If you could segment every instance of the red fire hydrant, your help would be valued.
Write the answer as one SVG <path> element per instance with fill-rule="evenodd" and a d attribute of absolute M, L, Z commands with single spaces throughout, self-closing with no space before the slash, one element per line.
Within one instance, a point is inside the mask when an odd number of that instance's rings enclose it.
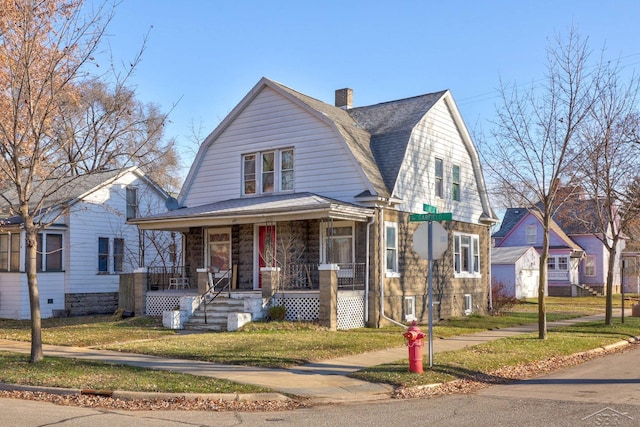
<path fill-rule="evenodd" d="M 417 373 L 423 373 L 423 363 L 422 348 L 424 345 L 423 339 L 426 335 L 422 333 L 414 320 L 411 325 L 403 335 L 406 340 L 406 344 L 409 349 L 409 364 L 410 372 Z"/>

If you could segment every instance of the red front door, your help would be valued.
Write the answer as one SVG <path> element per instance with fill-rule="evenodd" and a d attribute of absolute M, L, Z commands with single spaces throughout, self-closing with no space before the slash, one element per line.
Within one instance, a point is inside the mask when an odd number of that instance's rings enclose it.
<path fill-rule="evenodd" d="M 276 233 L 275 226 L 259 226 L 259 245 L 258 260 L 259 258 L 258 287 L 262 288 L 260 269 L 263 267 L 275 267 L 276 251 Z"/>

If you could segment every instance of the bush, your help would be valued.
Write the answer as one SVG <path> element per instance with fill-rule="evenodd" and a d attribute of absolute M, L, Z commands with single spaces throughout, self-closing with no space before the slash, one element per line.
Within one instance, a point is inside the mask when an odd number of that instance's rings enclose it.
<path fill-rule="evenodd" d="M 273 306 L 269 308 L 268 313 L 267 319 L 270 321 L 281 321 L 285 319 L 286 311 L 286 307 L 284 306 Z"/>
<path fill-rule="evenodd" d="M 511 309 L 515 305 L 519 303 L 519 300 L 513 296 L 509 295 L 506 290 L 506 286 L 501 282 L 493 281 L 491 288 L 492 302 L 493 306 L 491 310 L 491 315 L 498 316 Z"/>

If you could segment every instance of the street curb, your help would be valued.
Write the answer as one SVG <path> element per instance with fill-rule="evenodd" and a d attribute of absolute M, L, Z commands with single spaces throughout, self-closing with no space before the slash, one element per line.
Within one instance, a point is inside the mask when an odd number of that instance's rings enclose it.
<path fill-rule="evenodd" d="M 236 393 L 185 393 L 145 392 L 114 390 L 77 389 L 53 387 L 31 386 L 18 385 L 5 383 L 0 383 L 0 390 L 5 391 L 21 391 L 39 393 L 45 393 L 63 395 L 90 395 L 125 400 L 164 400 L 175 399 L 223 401 L 239 401 L 248 402 L 271 401 L 291 401 L 292 399 L 280 393 L 246 393 L 242 394 Z"/>

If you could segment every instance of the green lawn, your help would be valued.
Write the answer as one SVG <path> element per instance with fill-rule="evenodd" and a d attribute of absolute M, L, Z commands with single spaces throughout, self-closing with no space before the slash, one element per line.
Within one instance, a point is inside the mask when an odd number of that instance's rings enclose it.
<path fill-rule="evenodd" d="M 49 344 L 91 347 L 221 363 L 268 367 L 283 367 L 404 345 L 403 328 L 360 329 L 345 331 L 329 331 L 314 324 L 301 322 L 259 322 L 247 324 L 240 332 L 185 334 L 163 328 L 158 320 L 146 318 L 114 319 L 108 316 L 43 319 L 43 343 Z M 435 367 L 422 375 L 409 374 L 407 359 L 392 364 L 375 367 L 356 374 L 359 378 L 399 385 L 412 385 L 438 382 L 463 376 L 471 372 L 488 372 L 496 367 L 527 362 L 534 358 L 546 358 L 555 352 L 565 354 L 597 347 L 640 332 L 638 318 L 627 318 L 625 324 L 604 327 L 603 323 L 580 325 L 561 331 L 550 331 L 548 340 L 542 341 L 531 335 L 502 340 L 449 354 L 438 353 Z M 202 392 L 256 390 L 258 389 L 217 380 L 180 375 L 176 381 L 174 374 L 45 357 L 45 363 L 34 365 L 28 363 L 25 356 L 0 354 L 0 381 L 12 383 L 102 389 L 117 388 L 129 390 L 185 391 L 198 389 Z M 537 303 L 531 300 L 517 305 L 502 316 L 471 316 L 442 321 L 434 326 L 434 338 L 440 338 L 537 322 Z M 547 321 L 570 318 L 604 311 L 604 297 L 586 298 L 547 298 Z M 30 341 L 30 326 L 28 321 L 0 320 L 0 339 Z M 620 298 L 615 298 L 616 306 L 620 307 Z"/>

